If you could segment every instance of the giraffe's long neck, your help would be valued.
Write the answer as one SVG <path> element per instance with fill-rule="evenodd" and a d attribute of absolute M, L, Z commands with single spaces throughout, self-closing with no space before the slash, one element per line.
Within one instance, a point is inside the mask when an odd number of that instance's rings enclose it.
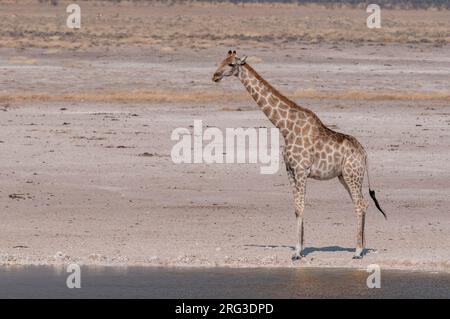
<path fill-rule="evenodd" d="M 241 71 L 239 73 L 239 78 L 251 96 L 274 125 L 281 130 L 286 129 L 288 121 L 286 121 L 289 117 L 289 110 L 295 108 L 297 112 L 309 112 L 309 111 L 300 107 L 284 96 L 274 88 L 266 81 L 251 67 L 247 63 L 241 67 Z"/>

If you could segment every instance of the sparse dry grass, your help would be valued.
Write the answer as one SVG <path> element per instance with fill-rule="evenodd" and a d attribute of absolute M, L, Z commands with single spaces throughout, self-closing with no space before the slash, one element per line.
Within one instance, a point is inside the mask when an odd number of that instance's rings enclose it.
<path fill-rule="evenodd" d="M 450 43 L 450 10 L 382 10 L 382 29 L 370 30 L 365 26 L 367 14 L 362 8 L 327 8 L 314 5 L 278 4 L 248 4 L 244 5 L 222 4 L 179 4 L 168 6 L 157 4 L 123 2 L 119 4 L 96 1 L 77 1 L 82 9 L 82 26 L 80 30 L 70 30 L 65 25 L 67 14 L 64 10 L 69 1 L 62 1 L 57 7 L 30 1 L 0 3 L 0 45 L 4 47 L 24 48 L 29 47 L 47 48 L 84 49 L 94 47 L 132 45 L 160 45 L 171 50 L 180 47 L 199 49 L 209 48 L 215 46 L 236 46 L 244 43 L 250 45 L 282 45 L 286 43 L 352 42 L 417 43 L 433 43 L 439 45 Z"/>
<path fill-rule="evenodd" d="M 341 100 L 369 100 L 376 101 L 389 100 L 408 101 L 435 100 L 450 101 L 450 91 L 444 92 L 413 92 L 390 90 L 363 91 L 333 92 L 310 90 L 300 90 L 302 91 L 297 91 L 291 96 L 294 98 L 328 99 Z"/>
<path fill-rule="evenodd" d="M 22 65 L 35 65 L 37 64 L 37 60 L 36 59 L 28 58 L 24 56 L 15 56 L 17 57 L 12 57 L 8 62 L 9 64 Z"/>
<path fill-rule="evenodd" d="M 223 97 L 230 101 L 240 101 L 246 98 L 244 94 L 240 95 L 217 92 L 206 92 L 202 91 L 188 92 L 158 91 L 126 91 L 122 92 L 114 91 L 109 92 L 81 92 L 70 94 L 56 94 L 43 93 L 25 94 L 17 92 L 15 93 L 0 93 L 0 103 L 23 102 L 34 102 L 38 101 L 53 102 L 67 101 L 74 102 L 142 102 L 165 103 L 203 102 L 208 102 L 217 101 L 217 99 Z"/>
<path fill-rule="evenodd" d="M 137 103 L 141 102 L 158 103 L 201 103 L 216 102 L 222 100 L 229 102 L 240 102 L 247 101 L 251 98 L 244 92 L 203 91 L 177 92 L 160 90 L 158 91 L 142 91 L 126 91 L 122 92 L 118 91 L 106 92 L 84 92 L 69 94 L 60 94 L 40 93 L 26 94 L 17 92 L 15 93 L 0 93 L 0 103 L 29 102 L 78 102 L 115 103 L 120 102 Z M 301 99 L 318 99 L 341 100 L 370 100 L 374 101 L 391 100 L 408 101 L 427 100 L 450 101 L 450 92 L 422 92 L 374 91 L 351 91 L 347 92 L 335 91 L 326 91 L 302 90 L 286 95 L 294 100 Z"/>

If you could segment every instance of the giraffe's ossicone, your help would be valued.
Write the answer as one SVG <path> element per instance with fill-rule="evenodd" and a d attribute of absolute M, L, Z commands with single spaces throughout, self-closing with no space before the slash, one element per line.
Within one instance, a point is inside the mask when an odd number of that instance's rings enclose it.
<path fill-rule="evenodd" d="M 285 142 L 283 155 L 287 172 L 294 194 L 295 212 L 297 223 L 297 243 L 293 259 L 300 259 L 303 255 L 303 222 L 304 202 L 307 178 L 326 180 L 337 177 L 349 193 L 354 204 L 354 208 L 357 218 L 357 242 L 354 258 L 362 258 L 364 251 L 364 235 L 365 215 L 368 205 L 363 196 L 362 187 L 365 173 L 367 173 L 369 188 L 369 194 L 382 214 L 386 217 L 375 196 L 375 192 L 370 187 L 367 156 L 365 150 L 357 140 L 352 136 L 333 131 L 324 125 L 315 113 L 298 105 L 280 93 L 265 80 L 246 62 L 246 58 L 237 57 L 236 52 L 229 51 L 227 56 L 220 64 L 213 76 L 212 81 L 219 82 L 223 77 L 235 76 L 240 80 L 251 96 L 273 124 L 280 130 Z"/>

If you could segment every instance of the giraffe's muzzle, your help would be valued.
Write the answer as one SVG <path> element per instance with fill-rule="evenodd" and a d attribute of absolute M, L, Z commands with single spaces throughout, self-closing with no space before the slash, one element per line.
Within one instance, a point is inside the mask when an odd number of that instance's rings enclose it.
<path fill-rule="evenodd" d="M 212 81 L 217 83 L 218 82 L 222 79 L 222 75 L 217 73 L 215 73 L 212 78 Z"/>

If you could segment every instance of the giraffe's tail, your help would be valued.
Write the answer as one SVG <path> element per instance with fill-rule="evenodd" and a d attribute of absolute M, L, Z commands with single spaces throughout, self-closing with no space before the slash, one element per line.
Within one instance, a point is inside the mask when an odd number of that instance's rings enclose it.
<path fill-rule="evenodd" d="M 366 157 L 366 169 L 368 184 L 370 197 L 371 197 L 375 204 L 375 205 L 379 211 L 383 214 L 384 218 L 387 220 L 387 216 L 381 207 L 375 195 L 375 191 L 371 189 L 370 182 L 369 173 L 368 162 L 367 155 Z"/>

